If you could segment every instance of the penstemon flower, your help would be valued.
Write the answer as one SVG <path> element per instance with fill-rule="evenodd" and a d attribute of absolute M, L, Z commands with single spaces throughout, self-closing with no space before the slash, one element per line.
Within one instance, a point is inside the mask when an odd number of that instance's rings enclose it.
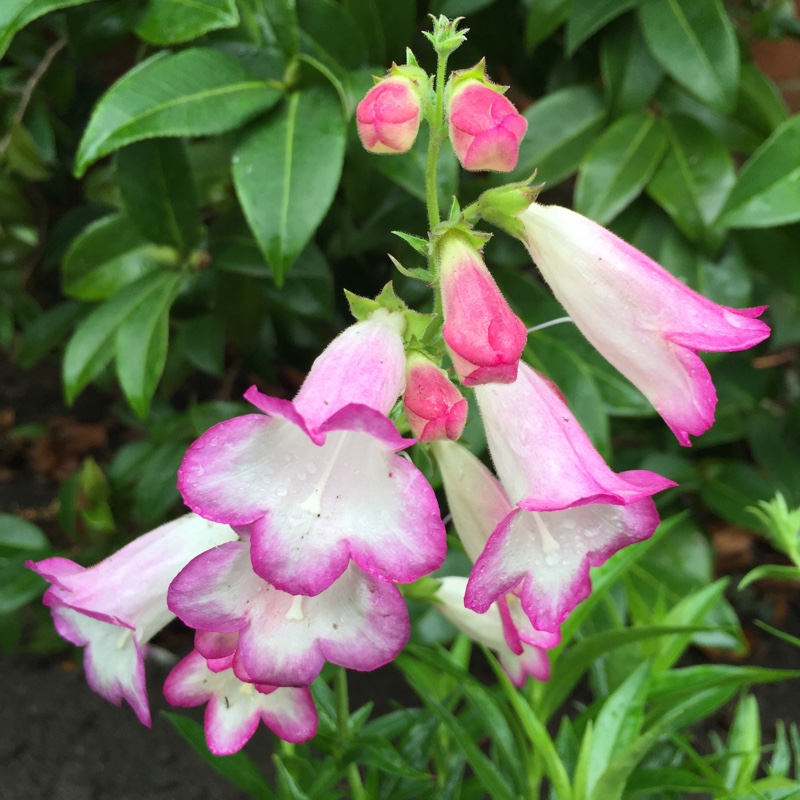
<path fill-rule="evenodd" d="M 55 557 L 36 562 L 26 562 L 28 567 L 52 583 L 44 597 L 44 604 L 50 607 L 56 629 L 61 636 L 77 646 L 85 646 L 84 665 L 88 682 L 93 690 L 117 706 L 125 698 L 143 724 L 150 726 L 151 720 L 146 692 L 143 653 L 146 643 L 175 616 L 167 607 L 167 592 L 170 582 L 189 561 L 199 554 L 236 539 L 236 534 L 227 526 L 207 521 L 193 514 L 189 514 L 141 536 L 97 565 L 87 569 L 65 558 Z"/>
<path fill-rule="evenodd" d="M 189 507 L 208 519 L 248 528 L 254 572 L 271 585 L 290 594 L 316 595 L 331 586 L 344 572 L 352 558 L 362 569 L 384 581 L 410 582 L 440 566 L 445 555 L 445 538 L 435 495 L 422 474 L 408 460 L 395 454 L 413 442 L 402 438 L 387 416 L 403 388 L 405 363 L 402 340 L 396 326 L 399 315 L 389 314 L 354 324 L 332 342 L 315 363 L 293 402 L 269 397 L 252 388 L 244 396 L 264 414 L 238 417 L 212 427 L 190 447 L 179 471 L 178 487 Z"/>
<path fill-rule="evenodd" d="M 467 401 L 448 377 L 446 373 L 421 353 L 413 351 L 407 355 L 406 370 L 406 386 L 403 396 L 403 402 L 407 418 L 414 435 L 419 441 L 427 442 L 442 438 L 456 440 L 460 438 L 466 422 L 468 407 Z"/>

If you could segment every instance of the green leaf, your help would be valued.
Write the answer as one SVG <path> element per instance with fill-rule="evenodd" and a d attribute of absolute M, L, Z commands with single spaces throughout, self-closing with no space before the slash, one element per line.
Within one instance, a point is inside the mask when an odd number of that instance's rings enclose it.
<path fill-rule="evenodd" d="M 636 6 L 639 0 L 593 0 L 593 2 L 573 2 L 572 11 L 567 23 L 566 34 L 566 51 L 568 56 L 573 55 L 580 45 L 601 28 L 627 10 Z"/>
<path fill-rule="evenodd" d="M 727 147 L 706 127 L 690 117 L 675 115 L 664 120 L 669 142 L 668 152 L 648 186 L 648 192 L 672 218 L 683 233 L 695 242 L 702 240 L 708 233 L 735 181 L 733 162 Z"/>
<path fill-rule="evenodd" d="M 606 224 L 628 205 L 641 191 L 650 179 L 668 145 L 663 124 L 660 120 L 646 113 L 634 113 L 619 119 L 603 133 L 586 155 L 582 163 L 577 183 L 575 196 L 576 210 L 602 224 Z"/>
<path fill-rule="evenodd" d="M 738 794 L 749 788 L 750 784 L 755 778 L 760 761 L 761 727 L 757 702 L 753 695 L 745 695 L 739 702 L 727 742 L 727 751 L 722 772 L 726 787 Z"/>
<path fill-rule="evenodd" d="M 737 587 L 740 591 L 758 580 L 767 579 L 782 581 L 796 581 L 800 580 L 800 568 L 795 566 L 766 564 L 755 568 L 746 574 Z"/>
<path fill-rule="evenodd" d="M 198 37 L 210 31 L 235 27 L 240 22 L 235 0 L 150 0 L 135 28 L 137 35 L 151 44 L 164 46 L 185 42 Z"/>
<path fill-rule="evenodd" d="M 15 515 L 0 513 L 0 557 L 12 556 L 21 552 L 27 555 L 49 550 L 50 545 L 48 539 L 38 526 Z"/>
<path fill-rule="evenodd" d="M 576 170 L 581 159 L 600 133 L 607 113 L 601 92 L 593 86 L 577 85 L 556 91 L 526 109 L 524 115 L 529 125 L 521 142 L 518 166 L 510 175 L 495 178 L 498 184 L 527 178 L 536 170 L 537 181 L 544 181 L 552 185 L 560 182 Z"/>
<path fill-rule="evenodd" d="M 170 136 L 197 136 L 218 134 L 238 127 L 251 118 L 275 105 L 281 97 L 281 92 L 262 80 L 257 79 L 233 57 L 221 51 L 203 48 L 194 48 L 174 53 L 162 52 L 133 68 L 108 89 L 98 102 L 80 143 L 76 157 L 75 174 L 80 178 L 91 163 L 126 144 L 146 138 Z"/>
<path fill-rule="evenodd" d="M 164 274 L 158 294 L 152 294 L 129 313 L 117 328 L 115 349 L 117 374 L 122 388 L 132 408 L 142 420 L 146 418 L 152 398 L 165 366 L 167 354 L 169 333 L 169 311 L 184 279 L 182 275 L 174 272 Z"/>
<path fill-rule="evenodd" d="M 298 51 L 299 31 L 295 0 L 266 0 L 262 6 L 275 37 L 275 41 L 283 52 L 288 62 L 295 57 Z"/>
<path fill-rule="evenodd" d="M 739 55 L 735 30 L 727 12 L 719 0 L 644 0 L 639 10 L 643 33 L 653 55 L 668 74 L 702 101 L 721 113 L 732 111 L 735 102 L 739 76 Z"/>
<path fill-rule="evenodd" d="M 182 142 L 174 139 L 149 139 L 130 144 L 120 151 L 117 160 L 117 180 L 128 215 L 139 232 L 151 242 L 174 247 L 185 254 L 198 243 L 200 232 L 199 209 L 190 165 Z"/>
<path fill-rule="evenodd" d="M 297 0 L 297 11 L 301 32 L 301 49 L 322 58 L 330 68 L 340 73 L 345 70 L 354 69 L 365 65 L 367 58 L 367 46 L 361 30 L 348 10 L 341 5 L 330 0 Z"/>
<path fill-rule="evenodd" d="M 628 747 L 639 735 L 644 719 L 644 707 L 650 675 L 649 663 L 642 663 L 629 676 L 604 702 L 594 724 L 590 753 L 587 768 L 587 793 L 591 793 L 600 777 L 606 770 L 614 755 Z"/>
<path fill-rule="evenodd" d="M 713 796 L 712 790 L 721 788 L 716 784 L 687 770 L 675 767 L 658 767 L 637 770 L 631 775 L 626 785 L 626 791 L 632 794 L 639 792 L 644 793 L 650 796 L 665 796 L 663 792 L 682 792 L 695 794 L 700 793 Z"/>
<path fill-rule="evenodd" d="M 738 102 L 735 114 L 747 126 L 760 132 L 765 136 L 769 135 L 788 119 L 790 115 L 785 102 L 774 82 L 752 63 L 743 63 L 741 67 Z"/>
<path fill-rule="evenodd" d="M 100 219 L 90 224 L 74 239 L 65 256 L 62 267 L 64 292 L 73 297 L 88 301 L 103 300 L 113 295 L 125 286 L 153 271 L 156 267 L 152 245 L 138 233 L 129 217 L 123 213 L 117 213 Z"/>
<path fill-rule="evenodd" d="M 759 500 L 768 500 L 774 495 L 774 485 L 757 470 L 750 465 L 739 461 L 716 461 L 706 464 L 701 474 L 702 479 L 700 494 L 702 501 L 713 511 L 725 520 L 735 525 L 746 528 L 753 528 L 755 518 L 746 510 L 750 506 L 756 505 Z"/>
<path fill-rule="evenodd" d="M 70 405 L 83 389 L 113 358 L 116 346 L 115 337 L 118 330 L 129 317 L 135 314 L 140 306 L 149 302 L 151 298 L 169 291 L 175 280 L 175 273 L 155 272 L 146 275 L 125 287 L 92 311 L 80 324 L 67 345 L 63 365 L 63 376 L 67 401 Z"/>
<path fill-rule="evenodd" d="M 224 372 L 224 360 L 225 338 L 224 326 L 219 318 L 209 314 L 195 318 L 183 324 L 176 338 L 176 345 L 192 365 L 206 373 L 221 378 Z"/>
<path fill-rule="evenodd" d="M 277 797 L 270 788 L 264 776 L 249 756 L 241 751 L 229 756 L 216 756 L 211 753 L 206 743 L 203 726 L 186 716 L 162 711 L 161 713 L 175 729 L 213 769 L 245 793 L 256 800 L 277 800 Z"/>
<path fill-rule="evenodd" d="M 68 334 L 84 313 L 84 306 L 74 301 L 65 301 L 46 311 L 24 330 L 17 352 L 17 363 L 24 369 L 29 369 L 44 357 L 52 349 L 63 346 L 63 342 L 68 338 Z"/>
<path fill-rule="evenodd" d="M 0 58 L 4 54 L 16 33 L 35 19 L 55 10 L 92 2 L 92 0 L 4 0 L 0 5 Z"/>
<path fill-rule="evenodd" d="M 800 115 L 795 115 L 782 124 L 751 157 L 744 166 L 720 216 L 721 222 L 727 226 L 739 228 L 756 228 L 773 226 L 800 220 L 800 160 L 797 155 L 800 151 Z"/>
<path fill-rule="evenodd" d="M 8 558 L 0 558 L 0 616 L 13 613 L 32 600 L 41 596 L 47 585 L 47 581 L 25 567 L 24 563 L 28 555 Z"/>
<path fill-rule="evenodd" d="M 530 53 L 538 44 L 546 39 L 559 27 L 570 18 L 571 0 L 531 0 L 528 7 L 525 29 L 525 48 Z"/>
<path fill-rule="evenodd" d="M 600 61 L 604 87 L 610 105 L 616 116 L 641 109 L 650 100 L 664 76 L 663 70 L 651 55 L 635 18 L 626 18 L 608 29 L 604 34 L 600 49 Z"/>
<path fill-rule="evenodd" d="M 336 97 L 323 89 L 314 87 L 292 94 L 279 110 L 254 128 L 237 149 L 233 157 L 233 176 L 236 190 L 251 229 L 272 270 L 276 284 L 281 285 L 289 268 L 311 238 L 332 202 L 341 173 L 346 135 L 341 109 Z"/>

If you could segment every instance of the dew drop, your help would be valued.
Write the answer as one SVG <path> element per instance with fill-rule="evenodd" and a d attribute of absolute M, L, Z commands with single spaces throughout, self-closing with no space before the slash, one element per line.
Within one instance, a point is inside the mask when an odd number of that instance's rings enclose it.
<path fill-rule="evenodd" d="M 286 496 L 288 492 L 286 488 L 284 487 L 279 487 L 276 491 L 277 496 L 280 497 L 284 497 Z"/>

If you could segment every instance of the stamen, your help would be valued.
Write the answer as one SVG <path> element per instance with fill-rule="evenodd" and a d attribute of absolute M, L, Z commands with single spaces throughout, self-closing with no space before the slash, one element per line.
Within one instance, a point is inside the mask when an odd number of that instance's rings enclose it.
<path fill-rule="evenodd" d="M 300 509 L 318 517 L 321 515 L 321 502 L 323 493 L 327 483 L 332 473 L 345 442 L 346 438 L 346 433 L 342 433 L 339 437 L 334 450 L 331 456 L 328 460 L 317 484 L 308 497 L 299 505 Z"/>
<path fill-rule="evenodd" d="M 563 316 L 565 317 L 557 318 L 552 320 L 532 327 L 527 329 L 527 333 L 535 332 L 555 325 L 560 324 L 567 322 L 572 322 L 571 317 L 567 316 Z"/>
<path fill-rule="evenodd" d="M 285 614 L 285 619 L 289 621 L 302 621 L 305 616 L 303 608 L 303 604 L 304 596 L 298 595 L 293 597 L 292 603 Z"/>
<path fill-rule="evenodd" d="M 116 649 L 121 650 L 126 647 L 131 636 L 131 632 L 128 628 L 124 628 L 121 633 L 117 641 L 116 645 Z"/>

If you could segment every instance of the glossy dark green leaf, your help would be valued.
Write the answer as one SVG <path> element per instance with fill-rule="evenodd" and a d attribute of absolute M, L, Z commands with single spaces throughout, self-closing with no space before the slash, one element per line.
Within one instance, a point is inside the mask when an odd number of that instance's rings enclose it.
<path fill-rule="evenodd" d="M 677 115 L 666 118 L 664 122 L 668 137 L 669 147 L 659 168 L 648 185 L 648 192 L 670 216 L 683 233 L 695 242 L 702 241 L 723 205 L 735 181 L 733 161 L 726 146 L 706 127 L 690 117 Z"/>
<path fill-rule="evenodd" d="M 185 454 L 189 442 L 181 439 L 164 442 L 151 449 L 140 473 L 140 478 L 135 487 L 134 496 L 136 514 L 146 523 L 154 524 L 163 519 L 169 510 L 180 502 L 180 496 L 175 485 L 176 474 Z"/>
<path fill-rule="evenodd" d="M 84 308 L 81 304 L 74 301 L 65 301 L 46 311 L 24 330 L 17 352 L 17 363 L 24 369 L 29 369 L 54 348 L 63 346 L 71 330 L 84 313 Z"/>
<path fill-rule="evenodd" d="M 662 120 L 645 113 L 634 113 L 617 120 L 593 145 L 582 161 L 576 188 L 575 201 L 577 211 L 603 224 L 609 222 L 639 194 L 650 179 L 658 165 L 667 147 L 667 140 Z"/>
<path fill-rule="evenodd" d="M 639 0 L 593 0 L 593 2 L 579 2 L 573 3 L 572 10 L 567 23 L 566 34 L 566 50 L 568 55 L 572 55 L 582 43 L 606 24 L 637 4 Z"/>
<path fill-rule="evenodd" d="M 618 115 L 638 110 L 648 102 L 658 87 L 664 75 L 663 70 L 650 53 L 636 19 L 633 17 L 620 20 L 604 32 L 600 50 L 600 62 L 604 88 L 612 110 Z"/>
<path fill-rule="evenodd" d="M 767 136 L 788 119 L 790 115 L 785 102 L 774 82 L 753 63 L 743 63 L 741 67 L 739 93 L 735 116 L 750 127 L 761 132 Z"/>
<path fill-rule="evenodd" d="M 546 39 L 569 18 L 571 6 L 571 0 L 531 0 L 528 7 L 525 29 L 525 46 L 528 51 L 533 50 L 538 44 Z"/>
<path fill-rule="evenodd" d="M 152 242 L 171 246 L 185 253 L 197 244 L 200 233 L 199 209 L 191 170 L 183 143 L 176 139 L 148 139 L 130 144 L 120 151 L 117 160 L 117 181 L 128 216 L 141 235 Z"/>
<path fill-rule="evenodd" d="M 510 175 L 505 175 L 497 179 L 498 183 L 528 178 L 536 169 L 537 181 L 544 181 L 551 185 L 558 183 L 576 170 L 581 159 L 597 137 L 602 128 L 606 113 L 602 92 L 591 86 L 578 85 L 559 90 L 536 102 L 525 111 L 524 115 L 528 122 L 527 132 L 521 142 L 518 166 Z"/>
<path fill-rule="evenodd" d="M 148 3 L 134 30 L 140 37 L 151 44 L 164 46 L 185 42 L 198 37 L 210 31 L 235 27 L 240 22 L 235 0 L 192 0 L 191 4 L 183 0 L 148 0 Z"/>
<path fill-rule="evenodd" d="M 277 800 L 277 797 L 271 789 L 264 776 L 250 757 L 241 751 L 229 756 L 216 756 L 211 753 L 206 743 L 203 726 L 186 716 L 162 711 L 162 716 L 166 718 L 175 729 L 213 769 L 254 800 Z"/>
<path fill-rule="evenodd" d="M 720 216 L 721 223 L 731 227 L 752 228 L 768 227 L 800 220 L 800 158 L 800 115 L 795 115 L 781 125 L 745 164 L 729 196 Z"/>
<path fill-rule="evenodd" d="M 340 4 L 329 0 L 297 0 L 297 9 L 298 19 L 302 34 L 301 39 L 301 50 L 311 43 L 314 43 L 309 52 L 323 54 L 333 68 L 340 70 L 354 69 L 366 64 L 367 48 L 362 31 L 348 10 Z"/>
<path fill-rule="evenodd" d="M 299 33 L 298 21 L 295 0 L 264 0 L 262 7 L 275 38 L 275 42 L 283 52 L 287 61 L 295 57 L 298 51 Z"/>
<path fill-rule="evenodd" d="M 726 521 L 745 528 L 752 528 L 755 519 L 745 510 L 750 506 L 756 505 L 759 500 L 770 500 L 774 494 L 774 484 L 751 465 L 738 461 L 713 461 L 705 465 L 701 473 L 700 497 L 707 506 Z"/>
<path fill-rule="evenodd" d="M 63 376 L 67 402 L 71 404 L 80 392 L 103 368 L 109 364 L 115 353 L 115 335 L 126 320 L 137 312 L 140 306 L 157 301 L 158 297 L 174 285 L 175 273 L 158 271 L 146 275 L 125 287 L 99 305 L 81 322 L 67 345 L 63 363 Z"/>
<path fill-rule="evenodd" d="M 6 558 L 0 558 L 0 616 L 13 613 L 32 600 L 40 596 L 47 586 L 47 582 L 37 574 L 26 568 L 24 563 L 31 554 Z"/>
<path fill-rule="evenodd" d="M 221 321 L 215 316 L 208 314 L 190 320 L 182 325 L 176 339 L 176 345 L 192 365 L 205 372 L 216 377 L 222 377 L 224 370 L 224 350 L 225 346 L 224 327 Z"/>
<path fill-rule="evenodd" d="M 169 311 L 183 280 L 183 275 L 172 272 L 163 275 L 159 293 L 151 295 L 130 312 L 117 328 L 115 349 L 117 374 L 122 388 L 131 406 L 141 419 L 146 418 L 152 398 L 165 366 L 168 346 Z"/>
<path fill-rule="evenodd" d="M 251 229 L 272 270 L 276 283 L 281 284 L 289 268 L 311 238 L 330 205 L 339 182 L 346 138 L 341 108 L 334 94 L 315 87 L 292 94 L 277 112 L 252 129 L 233 156 L 233 175 L 237 193 Z"/>
<path fill-rule="evenodd" d="M 92 2 L 94 0 L 4 0 L 0 5 L 0 57 L 4 54 L 16 33 L 29 23 L 41 16 L 55 10 Z"/>
<path fill-rule="evenodd" d="M 75 162 L 75 174 L 81 177 L 89 165 L 103 156 L 131 142 L 159 136 L 197 136 L 217 134 L 237 127 L 257 114 L 275 105 L 281 97 L 281 92 L 262 80 L 257 79 L 234 58 L 218 50 L 195 48 L 173 53 L 161 52 L 126 73 L 99 100 L 81 140 Z"/>
<path fill-rule="evenodd" d="M 727 11 L 719 0 L 644 0 L 638 10 L 644 35 L 653 55 L 667 73 L 698 98 L 720 112 L 726 113 L 732 110 L 735 102 L 739 76 L 739 54 L 735 30 Z"/>
<path fill-rule="evenodd" d="M 130 218 L 125 213 L 117 213 L 100 219 L 92 223 L 79 234 L 69 247 L 62 265 L 62 284 L 65 293 L 78 299 L 90 301 L 107 299 L 128 284 L 156 269 L 152 245 L 138 233 Z"/>

